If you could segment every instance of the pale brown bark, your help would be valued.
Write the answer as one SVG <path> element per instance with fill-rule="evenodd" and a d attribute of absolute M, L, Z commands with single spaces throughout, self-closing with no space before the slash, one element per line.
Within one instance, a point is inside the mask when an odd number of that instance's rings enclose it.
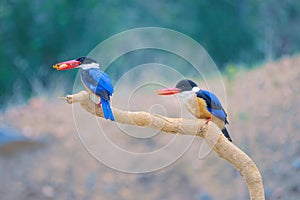
<path fill-rule="evenodd" d="M 137 112 L 123 111 L 112 107 L 116 122 L 131 125 L 148 127 L 159 130 L 166 133 L 177 134 L 177 133 L 185 135 L 196 135 L 204 138 L 207 144 L 220 156 L 232 164 L 240 173 L 247 185 L 250 195 L 250 200 L 265 200 L 264 191 L 261 174 L 251 158 L 236 146 L 225 138 L 219 128 L 212 122 L 206 123 L 206 121 L 201 119 L 170 118 L 145 112 Z M 90 99 L 89 94 L 85 91 L 78 92 L 80 93 L 66 96 L 67 103 L 79 103 L 88 112 L 99 117 L 103 117 L 102 109 Z"/>

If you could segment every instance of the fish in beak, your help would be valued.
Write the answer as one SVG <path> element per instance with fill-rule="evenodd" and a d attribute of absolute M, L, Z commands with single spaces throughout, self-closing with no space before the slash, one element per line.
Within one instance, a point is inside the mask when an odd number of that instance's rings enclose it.
<path fill-rule="evenodd" d="M 79 67 L 82 63 L 80 61 L 74 60 L 69 60 L 71 61 L 67 61 L 55 64 L 54 66 L 53 64 L 53 68 L 54 68 L 61 71 L 62 70 L 66 70 L 75 68 Z"/>

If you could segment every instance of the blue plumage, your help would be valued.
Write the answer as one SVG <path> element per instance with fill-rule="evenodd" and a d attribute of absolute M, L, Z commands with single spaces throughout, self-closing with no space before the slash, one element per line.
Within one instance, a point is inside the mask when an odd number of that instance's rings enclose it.
<path fill-rule="evenodd" d="M 110 105 L 110 97 L 113 93 L 114 91 L 113 86 L 110 79 L 108 75 L 98 68 L 92 68 L 88 69 L 82 69 L 81 74 L 81 78 L 82 82 L 88 90 L 98 96 L 99 96 L 102 104 L 102 107 L 105 119 L 110 119 L 114 122 L 114 118 Z"/>
<path fill-rule="evenodd" d="M 111 96 L 114 91 L 113 86 L 110 79 L 108 75 L 101 70 L 97 68 L 92 68 L 88 70 L 89 75 L 98 83 L 97 87 L 97 91 L 96 89 L 95 94 L 99 95 L 97 93 L 97 92 L 103 90 L 103 89 L 109 92 L 109 93 Z"/>
<path fill-rule="evenodd" d="M 209 112 L 216 117 L 223 121 L 224 121 L 225 124 L 228 124 L 227 118 L 227 114 L 223 108 L 221 103 L 217 97 L 212 93 L 208 91 L 204 90 L 198 90 L 200 91 L 196 92 L 197 97 L 204 99 L 206 103 L 207 107 L 206 107 Z M 228 140 L 232 142 L 232 140 L 228 131 L 224 126 L 221 130 L 222 132 Z"/>
<path fill-rule="evenodd" d="M 76 59 L 58 63 L 53 66 L 55 69 L 60 70 L 64 70 L 76 68 L 82 68 L 81 73 L 81 80 L 83 85 L 89 92 L 94 94 L 100 98 L 105 119 L 110 119 L 114 122 L 114 118 L 110 105 L 110 97 L 113 93 L 114 91 L 113 86 L 110 79 L 108 75 L 101 70 L 100 71 L 99 65 L 96 61 L 91 58 L 83 56 Z"/>
<path fill-rule="evenodd" d="M 205 90 L 199 90 L 202 92 L 207 96 L 210 97 L 211 101 L 215 103 L 216 105 L 221 106 L 221 102 L 219 100 L 216 95 L 215 96 L 212 92 Z"/>
<path fill-rule="evenodd" d="M 228 123 L 227 119 L 227 115 L 223 108 L 221 103 L 217 97 L 217 96 L 210 92 L 205 90 L 198 90 L 200 91 L 196 92 L 197 97 L 202 98 L 204 99 L 207 105 L 207 110 L 215 116 L 220 119 L 226 123 Z"/>
<path fill-rule="evenodd" d="M 226 115 L 224 111 L 222 110 L 218 110 L 210 108 L 207 108 L 207 110 L 215 116 L 223 121 L 225 121 L 226 117 Z"/>
<path fill-rule="evenodd" d="M 102 98 L 101 99 L 103 112 L 104 114 L 104 118 L 107 119 L 112 119 L 110 120 L 114 121 L 114 117 L 110 106 L 110 102 Z"/>
<path fill-rule="evenodd" d="M 206 106 L 204 109 L 213 115 L 216 118 L 213 118 L 206 112 L 201 111 L 202 108 L 203 110 L 203 101 L 198 101 L 198 99 L 197 98 L 198 105 L 200 109 L 200 113 L 193 113 L 196 117 L 209 119 L 209 118 L 216 123 L 221 130 L 225 136 L 229 141 L 233 141 L 232 140 L 229 134 L 229 133 L 225 127 L 225 124 L 228 124 L 227 117 L 227 115 L 221 104 L 221 103 L 217 97 L 212 93 L 206 90 L 200 90 L 196 83 L 191 80 L 187 79 L 182 79 L 184 80 L 180 80 L 176 85 L 175 88 L 159 90 L 158 93 L 162 95 L 167 95 L 179 93 L 182 93 L 182 95 L 186 94 L 190 94 L 189 91 L 195 92 L 196 96 L 201 99 L 205 101 Z M 185 103 L 186 103 L 188 108 L 192 108 L 194 106 L 192 102 L 194 101 L 185 100 L 186 96 L 183 98 Z M 194 99 L 194 95 L 189 95 L 188 98 L 190 98 Z M 220 120 L 216 120 L 214 121 L 214 119 L 220 119 Z M 222 119 L 221 123 L 220 122 Z"/>

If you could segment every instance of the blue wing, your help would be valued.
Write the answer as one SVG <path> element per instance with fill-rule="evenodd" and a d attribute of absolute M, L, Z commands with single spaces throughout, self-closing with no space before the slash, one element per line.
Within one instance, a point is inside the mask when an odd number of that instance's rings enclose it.
<path fill-rule="evenodd" d="M 200 90 L 196 93 L 197 97 L 204 99 L 207 105 L 207 110 L 211 113 L 218 118 L 222 120 L 226 123 L 228 123 L 227 118 L 227 114 L 223 108 L 220 101 L 219 100 L 214 94 L 208 91 L 204 90 Z"/>
<path fill-rule="evenodd" d="M 90 91 L 94 93 L 98 96 L 103 98 L 103 99 L 107 100 L 111 99 L 108 97 L 111 96 L 114 91 L 113 86 L 110 79 L 108 75 L 99 69 L 93 68 L 92 69 L 84 70 L 81 71 L 81 78 L 86 87 L 88 87 Z"/>
<path fill-rule="evenodd" d="M 110 97 L 114 91 L 112 84 L 110 80 L 109 76 L 99 69 L 95 68 L 91 68 L 93 69 L 81 70 L 81 79 L 83 83 L 89 90 L 95 94 L 100 97 L 102 105 L 105 120 L 106 119 L 110 119 L 114 122 L 114 117 L 111 109 L 109 99 L 110 101 Z"/>
<path fill-rule="evenodd" d="M 96 68 L 91 68 L 93 69 L 87 70 L 89 71 L 89 75 L 97 82 L 98 82 L 98 87 L 101 87 L 106 90 L 110 93 L 110 96 L 114 91 L 113 86 L 110 79 L 108 75 L 101 70 Z"/>

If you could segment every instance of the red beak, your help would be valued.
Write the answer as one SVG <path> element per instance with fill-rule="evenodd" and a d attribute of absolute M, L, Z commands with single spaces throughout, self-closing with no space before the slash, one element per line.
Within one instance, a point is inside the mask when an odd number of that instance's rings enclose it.
<path fill-rule="evenodd" d="M 80 62 L 76 60 L 69 60 L 71 61 L 67 61 L 55 64 L 53 67 L 54 68 L 58 70 L 66 70 L 76 68 L 80 65 L 81 65 L 81 62 Z"/>
<path fill-rule="evenodd" d="M 175 94 L 180 93 L 180 89 L 176 88 L 165 88 L 167 89 L 156 90 L 157 94 L 160 95 L 171 95 Z"/>

